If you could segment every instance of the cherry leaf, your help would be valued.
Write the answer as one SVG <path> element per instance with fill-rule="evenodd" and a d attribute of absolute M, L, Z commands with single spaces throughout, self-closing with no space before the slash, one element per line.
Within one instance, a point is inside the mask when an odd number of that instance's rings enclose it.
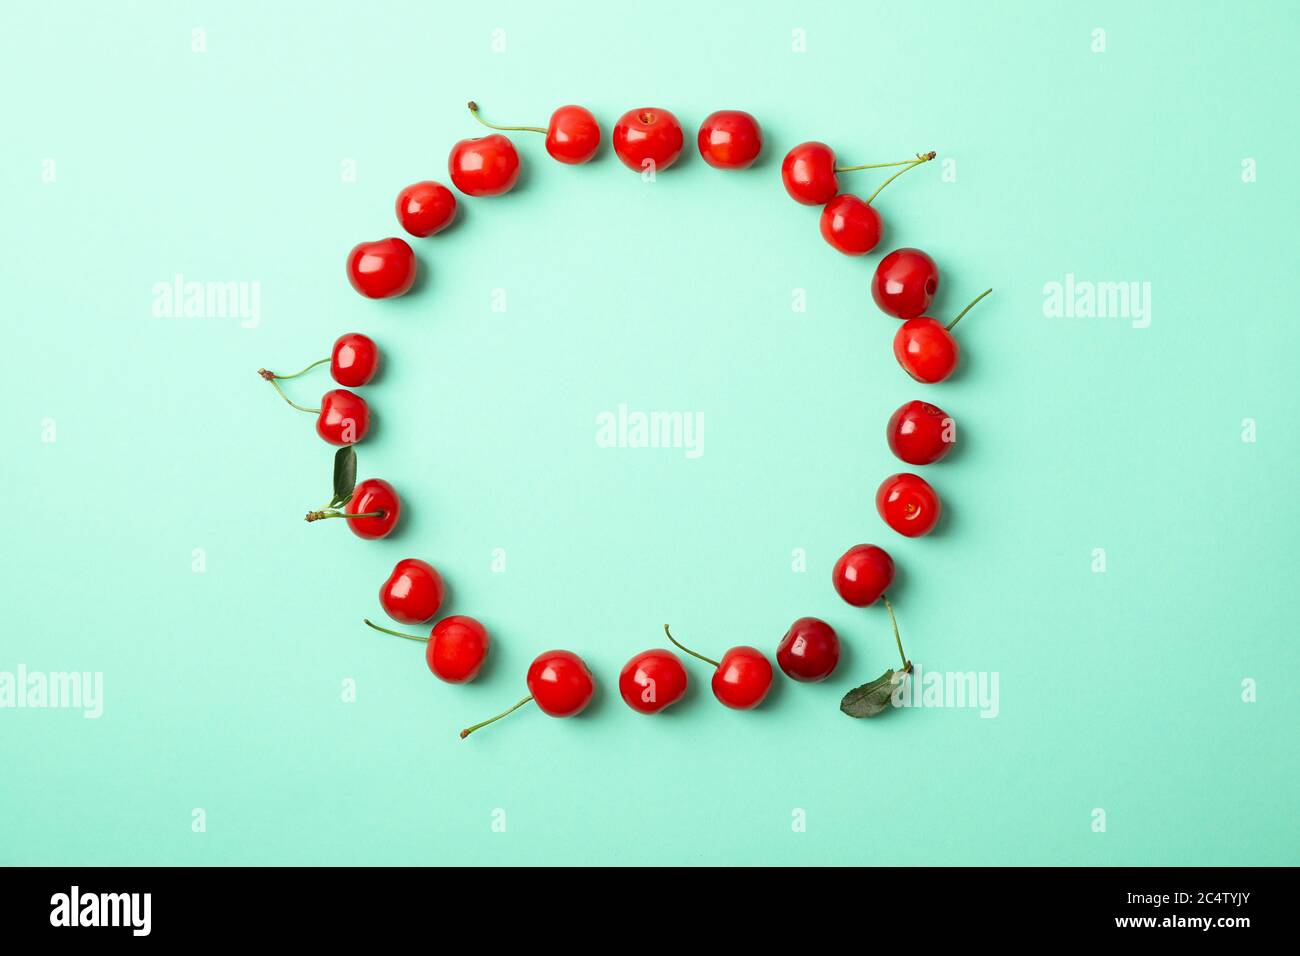
<path fill-rule="evenodd" d="M 340 448 L 335 456 L 333 482 L 334 494 L 331 506 L 337 506 L 351 496 L 355 488 L 356 482 L 356 455 L 352 445 L 347 445 Z"/>
<path fill-rule="evenodd" d="M 846 714 L 854 718 L 873 717 L 885 711 L 890 705 L 892 696 L 904 673 L 889 669 L 877 679 L 850 690 L 841 701 L 840 709 Z"/>

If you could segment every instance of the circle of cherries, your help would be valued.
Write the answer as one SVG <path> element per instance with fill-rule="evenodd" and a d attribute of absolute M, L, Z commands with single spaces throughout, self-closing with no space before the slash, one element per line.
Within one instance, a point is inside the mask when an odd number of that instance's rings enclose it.
<path fill-rule="evenodd" d="M 379 370 L 380 349 L 368 336 L 350 332 L 336 339 L 329 355 L 290 375 L 258 370 L 291 407 L 315 415 L 317 434 L 336 447 L 333 496 L 323 508 L 306 513 L 307 522 L 340 517 L 361 538 L 385 538 L 400 520 L 401 501 L 394 487 L 379 477 L 356 481 L 355 445 L 365 439 L 371 420 L 368 402 L 352 390 L 369 384 Z M 900 175 L 935 158 L 931 150 L 897 162 L 842 165 L 829 145 L 812 140 L 791 148 L 780 165 L 784 188 L 797 203 L 821 207 L 819 230 L 828 244 L 843 255 L 862 256 L 877 248 L 885 228 L 875 200 Z M 893 339 L 893 352 L 900 366 L 918 383 L 934 384 L 950 378 L 961 356 L 952 330 L 989 289 L 946 324 L 927 314 L 940 282 L 938 265 L 920 248 L 898 248 L 879 260 L 871 280 L 871 296 L 881 311 L 902 321 Z M 448 158 L 449 181 L 462 195 L 479 198 L 508 194 L 520 177 L 520 155 L 507 132 L 543 133 L 547 153 L 561 164 L 582 165 L 595 158 L 603 138 L 599 122 L 589 110 L 572 104 L 555 109 L 547 126 L 500 126 L 484 120 L 476 103 L 468 103 L 470 115 L 494 132 L 454 143 Z M 903 676 L 912 670 L 887 593 L 896 575 L 892 557 L 876 544 L 850 546 L 835 563 L 831 575 L 834 590 L 852 607 L 869 607 L 881 601 L 888 614 L 901 665 L 845 694 L 840 710 L 857 718 L 883 713 Z M 524 677 L 528 695 L 505 711 L 459 732 L 462 739 L 533 701 L 548 716 L 569 717 L 584 711 L 594 695 L 596 681 L 582 658 L 568 650 L 550 650 L 534 658 Z M 363 621 L 376 631 L 426 644 L 426 664 L 436 677 L 453 684 L 469 682 L 479 674 L 491 646 L 487 629 L 473 617 L 453 614 L 436 620 L 427 637 Z M 618 159 L 635 172 L 662 172 L 679 160 L 687 139 L 679 119 L 665 108 L 638 108 L 625 112 L 612 128 L 611 145 Z M 682 653 L 712 668 L 711 691 L 728 709 L 747 710 L 760 706 L 771 689 L 775 672 L 765 652 L 748 644 L 729 648 L 716 660 L 680 643 L 665 624 L 665 639 Z M 899 407 L 889 418 L 884 432 L 890 450 L 908 466 L 927 466 L 945 459 L 957 440 L 953 418 L 933 403 L 914 399 Z M 346 257 L 346 274 L 354 290 L 369 299 L 402 296 L 414 286 L 419 266 L 415 252 L 404 238 L 390 237 L 357 244 Z M 633 711 L 655 715 L 682 700 L 690 682 L 683 660 L 670 649 L 654 648 L 633 655 L 618 675 L 619 694 Z M 401 559 L 379 589 L 379 604 L 393 622 L 413 628 L 434 621 L 447 599 L 441 573 L 425 560 Z M 832 626 L 815 617 L 801 617 L 792 624 L 776 646 L 776 664 L 785 675 L 798 682 L 822 682 L 834 672 L 840 660 L 840 640 Z M 941 519 L 941 499 L 931 483 L 912 471 L 886 476 L 876 492 L 876 510 L 890 529 L 910 538 L 929 534 Z M 757 160 L 764 142 L 759 122 L 746 111 L 721 109 L 705 118 L 696 135 L 697 150 L 709 167 L 743 171 Z M 455 222 L 457 195 L 444 184 L 426 179 L 403 188 L 396 197 L 397 222 L 413 238 L 433 237 Z M 280 385 L 326 363 L 338 388 L 325 392 L 315 409 L 292 401 Z M 840 175 L 867 170 L 891 171 L 865 199 L 841 190 Z"/>

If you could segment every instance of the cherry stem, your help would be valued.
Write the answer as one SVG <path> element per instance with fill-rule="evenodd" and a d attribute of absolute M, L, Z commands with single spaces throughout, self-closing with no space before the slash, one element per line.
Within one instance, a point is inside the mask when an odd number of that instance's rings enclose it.
<path fill-rule="evenodd" d="M 866 164 L 847 166 L 834 166 L 834 172 L 838 173 L 871 169 L 895 167 L 914 164 L 918 159 L 920 154 L 918 156 L 902 161 L 887 163 Z"/>
<path fill-rule="evenodd" d="M 467 105 L 469 110 L 476 120 L 489 128 L 501 131 L 528 131 L 546 134 L 547 130 L 543 128 L 532 126 L 511 126 L 497 125 L 484 120 L 479 113 L 479 108 L 476 102 L 470 100 Z"/>
<path fill-rule="evenodd" d="M 882 598 L 889 614 L 897 646 L 903 664 L 902 671 L 910 673 L 912 669 L 912 665 L 904 653 L 899 630 L 892 606 L 887 596 L 882 593 Z"/>
<path fill-rule="evenodd" d="M 477 730 L 505 717 L 517 710 L 529 702 L 533 700 L 533 696 L 530 694 L 505 711 L 490 718 L 460 731 L 459 738 L 464 739 Z"/>
<path fill-rule="evenodd" d="M 945 328 L 950 331 L 975 305 L 993 291 L 991 288 L 986 290 L 968 304 Z"/>
<path fill-rule="evenodd" d="M 277 376 L 260 369 L 259 374 L 268 381 L 269 381 L 279 394 L 282 399 L 295 409 L 312 414 L 320 414 L 320 408 L 313 409 L 298 404 L 289 399 L 276 380 Z"/>
<path fill-rule="evenodd" d="M 686 653 L 717 668 L 721 666 L 719 662 L 704 656 L 679 643 L 672 635 L 668 625 L 664 624 L 664 630 L 670 642 Z"/>
<path fill-rule="evenodd" d="M 931 151 L 929 153 L 923 154 L 918 154 L 916 158 L 905 165 L 904 168 L 895 173 L 887 179 L 867 198 L 866 203 L 869 204 L 877 197 L 882 190 L 897 178 L 911 169 L 935 158 L 937 152 Z"/>
<path fill-rule="evenodd" d="M 383 518 L 387 513 L 383 510 L 366 513 L 351 514 L 330 509 L 308 512 L 304 520 L 310 522 L 330 518 Z"/>
<path fill-rule="evenodd" d="M 365 624 L 379 632 L 417 642 L 427 643 L 430 638 L 398 632 L 375 624 L 368 619 L 362 619 Z"/>
<path fill-rule="evenodd" d="M 281 375 L 269 371 L 265 369 L 259 369 L 259 374 L 265 379 L 269 381 L 273 381 L 277 379 L 283 380 L 295 378 L 320 365 L 330 361 L 328 357 L 312 363 L 300 371 L 289 375 Z"/>

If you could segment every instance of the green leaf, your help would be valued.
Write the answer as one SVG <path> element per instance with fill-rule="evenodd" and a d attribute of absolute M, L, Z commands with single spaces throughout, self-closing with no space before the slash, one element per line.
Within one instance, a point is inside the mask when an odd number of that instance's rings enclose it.
<path fill-rule="evenodd" d="M 348 445 L 340 448 L 335 456 L 333 481 L 334 493 L 331 507 L 337 506 L 346 498 L 352 496 L 356 483 L 356 455 L 352 446 Z"/>
<path fill-rule="evenodd" d="M 846 694 L 841 702 L 840 709 L 849 716 L 859 718 L 876 716 L 886 710 L 890 705 L 892 696 L 902 677 L 902 673 L 889 669 L 877 679 L 853 689 Z"/>

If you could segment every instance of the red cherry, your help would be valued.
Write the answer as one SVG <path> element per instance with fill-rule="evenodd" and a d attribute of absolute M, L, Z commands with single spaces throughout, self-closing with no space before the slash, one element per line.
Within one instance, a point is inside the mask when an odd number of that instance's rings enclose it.
<path fill-rule="evenodd" d="M 665 624 L 664 629 L 668 638 L 676 647 L 715 668 L 711 683 L 714 696 L 726 706 L 735 709 L 752 709 L 763 701 L 771 687 L 773 672 L 771 665 L 762 652 L 751 646 L 738 646 L 730 648 L 719 662 L 704 656 L 684 646 L 672 636 L 669 626 Z"/>
<path fill-rule="evenodd" d="M 930 317 L 922 316 L 908 320 L 899 327 L 893 342 L 893 349 L 897 360 L 904 370 L 915 380 L 924 383 L 936 383 L 944 380 L 952 374 L 959 360 L 960 351 L 956 340 L 941 323 Z"/>
<path fill-rule="evenodd" d="M 915 380 L 925 383 L 937 383 L 949 377 L 955 369 L 960 356 L 960 350 L 951 330 L 978 302 L 993 290 L 989 289 L 982 293 L 968 305 L 946 326 L 931 317 L 923 316 L 907 320 L 899 329 L 894 340 L 894 353 L 899 363 Z"/>
<path fill-rule="evenodd" d="M 786 154 L 782 164 L 782 179 L 788 194 L 799 203 L 810 205 L 821 205 L 831 200 L 838 191 L 834 152 L 824 142 L 811 141 L 797 145 Z"/>
<path fill-rule="evenodd" d="M 363 386 L 369 382 L 377 372 L 379 360 L 379 350 L 373 340 L 361 333 L 346 333 L 338 338 L 333 345 L 330 362 L 330 372 L 335 381 L 344 386 L 353 387 Z"/>
<path fill-rule="evenodd" d="M 349 527 L 357 536 L 368 539 L 384 538 L 392 531 L 400 515 L 400 500 L 391 485 L 382 479 L 366 479 L 356 485 L 352 498 L 345 507 L 345 516 Z"/>
<path fill-rule="evenodd" d="M 597 120 L 589 110 L 577 105 L 567 105 L 558 108 L 553 112 L 546 133 L 545 145 L 548 154 L 558 161 L 572 165 L 584 164 L 590 160 L 598 150 L 601 138 L 601 131 Z"/>
<path fill-rule="evenodd" d="M 892 583 L 894 576 L 894 564 L 887 552 L 875 545 L 859 544 L 849 549 L 837 560 L 832 573 L 833 585 L 843 600 L 854 606 L 863 607 L 873 604 Z"/>
<path fill-rule="evenodd" d="M 938 269 L 932 258 L 921 250 L 913 248 L 900 248 L 886 255 L 877 266 L 872 283 L 872 296 L 878 307 L 887 314 L 906 320 L 922 315 L 928 308 L 939 285 Z"/>
<path fill-rule="evenodd" d="M 918 537 L 929 533 L 938 521 L 941 511 L 941 501 L 931 485 L 919 476 L 909 473 L 899 473 L 886 478 L 879 487 L 876 496 L 876 507 L 883 520 L 894 530 L 907 537 Z"/>
<path fill-rule="evenodd" d="M 417 624 L 426 622 L 434 617 L 445 598 L 445 586 L 442 578 L 434 567 L 423 560 L 409 558 L 399 561 L 379 591 L 379 602 L 391 618 L 405 624 Z"/>
<path fill-rule="evenodd" d="M 656 713 L 679 701 L 686 692 L 688 680 L 686 671 L 678 657 L 667 649 L 652 649 L 640 653 L 631 658 L 619 674 L 619 692 L 630 708 L 641 713 L 651 714 Z"/>
<path fill-rule="evenodd" d="M 599 124 L 593 114 L 583 107 L 574 105 L 561 106 L 552 113 L 548 127 L 544 129 L 534 126 L 503 126 L 491 123 L 483 119 L 475 102 L 469 101 L 468 107 L 472 115 L 485 126 L 500 131 L 522 131 L 542 133 L 546 136 L 545 144 L 547 152 L 556 160 L 571 165 L 583 164 L 589 161 L 598 150 L 601 136 Z"/>
<path fill-rule="evenodd" d="M 737 110 L 720 110 L 709 115 L 700 126 L 697 137 L 697 144 L 701 155 L 708 164 L 716 168 L 733 169 L 743 169 L 749 167 L 757 158 L 762 148 L 762 132 L 757 120 L 749 113 Z"/>
<path fill-rule="evenodd" d="M 330 444 L 338 446 L 354 444 L 362 440 L 368 431 L 370 419 L 367 402 L 358 395 L 345 389 L 334 389 L 322 396 L 316 427 L 319 436 Z"/>
<path fill-rule="evenodd" d="M 396 202 L 396 214 L 399 222 L 408 233 L 418 237 L 427 237 L 442 231 L 454 221 L 457 210 L 455 195 L 441 183 L 425 180 L 405 187 L 398 195 Z"/>
<path fill-rule="evenodd" d="M 469 682 L 475 678 L 486 659 L 490 645 L 488 632 L 480 622 L 468 616 L 454 615 L 438 621 L 432 629 L 426 652 L 426 662 L 432 673 L 446 682 L 456 684 Z"/>
<path fill-rule="evenodd" d="M 921 465 L 937 462 L 947 455 L 956 441 L 956 425 L 953 419 L 938 407 L 925 402 L 914 400 L 904 404 L 895 411 L 888 421 L 886 435 L 890 448 L 898 458 L 910 464 Z"/>
<path fill-rule="evenodd" d="M 615 125 L 612 137 L 613 148 L 620 160 L 631 169 L 640 172 L 648 168 L 660 171 L 668 169 L 677 159 L 683 147 L 684 135 L 680 123 L 669 110 L 655 108 L 641 108 L 627 111 Z"/>
<path fill-rule="evenodd" d="M 426 642 L 426 662 L 432 674 L 449 683 L 465 683 L 474 679 L 485 661 L 490 645 L 488 633 L 481 623 L 471 617 L 456 615 L 445 618 L 434 625 L 428 638 L 403 633 L 379 626 L 366 619 L 364 623 L 377 631 L 409 640 Z"/>
<path fill-rule="evenodd" d="M 833 628 L 823 621 L 812 617 L 803 617 L 793 623 L 779 644 L 776 655 L 778 664 L 784 673 L 793 679 L 804 682 L 818 682 L 829 676 L 837 666 L 840 656 L 840 642 Z"/>
<path fill-rule="evenodd" d="M 772 685 L 773 671 L 771 664 L 762 652 L 751 646 L 738 646 L 729 649 L 723 656 L 713 676 L 711 684 L 715 697 L 727 707 L 744 710 L 755 708 L 764 700 Z"/>
<path fill-rule="evenodd" d="M 415 281 L 417 266 L 413 250 L 405 241 L 399 238 L 388 238 L 373 242 L 362 242 L 353 247 L 347 259 L 347 271 L 349 280 L 355 290 L 367 298 L 379 299 L 400 296 L 409 290 Z"/>
<path fill-rule="evenodd" d="M 855 196 L 848 194 L 841 194 L 832 199 L 823 209 L 820 219 L 821 234 L 831 246 L 847 255 L 862 255 L 872 250 L 880 240 L 883 227 L 881 217 L 874 207 Z"/>
<path fill-rule="evenodd" d="M 569 717 L 580 713 L 589 703 L 594 693 L 594 682 L 591 672 L 580 657 L 566 650 L 552 650 L 544 653 L 535 658 L 528 670 L 526 679 L 529 695 L 505 711 L 459 732 L 462 739 L 479 729 L 508 715 L 531 701 L 535 701 L 543 712 L 552 717 Z"/>
<path fill-rule="evenodd" d="M 482 137 L 459 140 L 452 148 L 448 162 L 450 176 L 457 189 L 468 195 L 478 197 L 502 195 L 512 189 L 519 177 L 519 158 L 514 146 L 508 138 L 498 133 Z"/>

